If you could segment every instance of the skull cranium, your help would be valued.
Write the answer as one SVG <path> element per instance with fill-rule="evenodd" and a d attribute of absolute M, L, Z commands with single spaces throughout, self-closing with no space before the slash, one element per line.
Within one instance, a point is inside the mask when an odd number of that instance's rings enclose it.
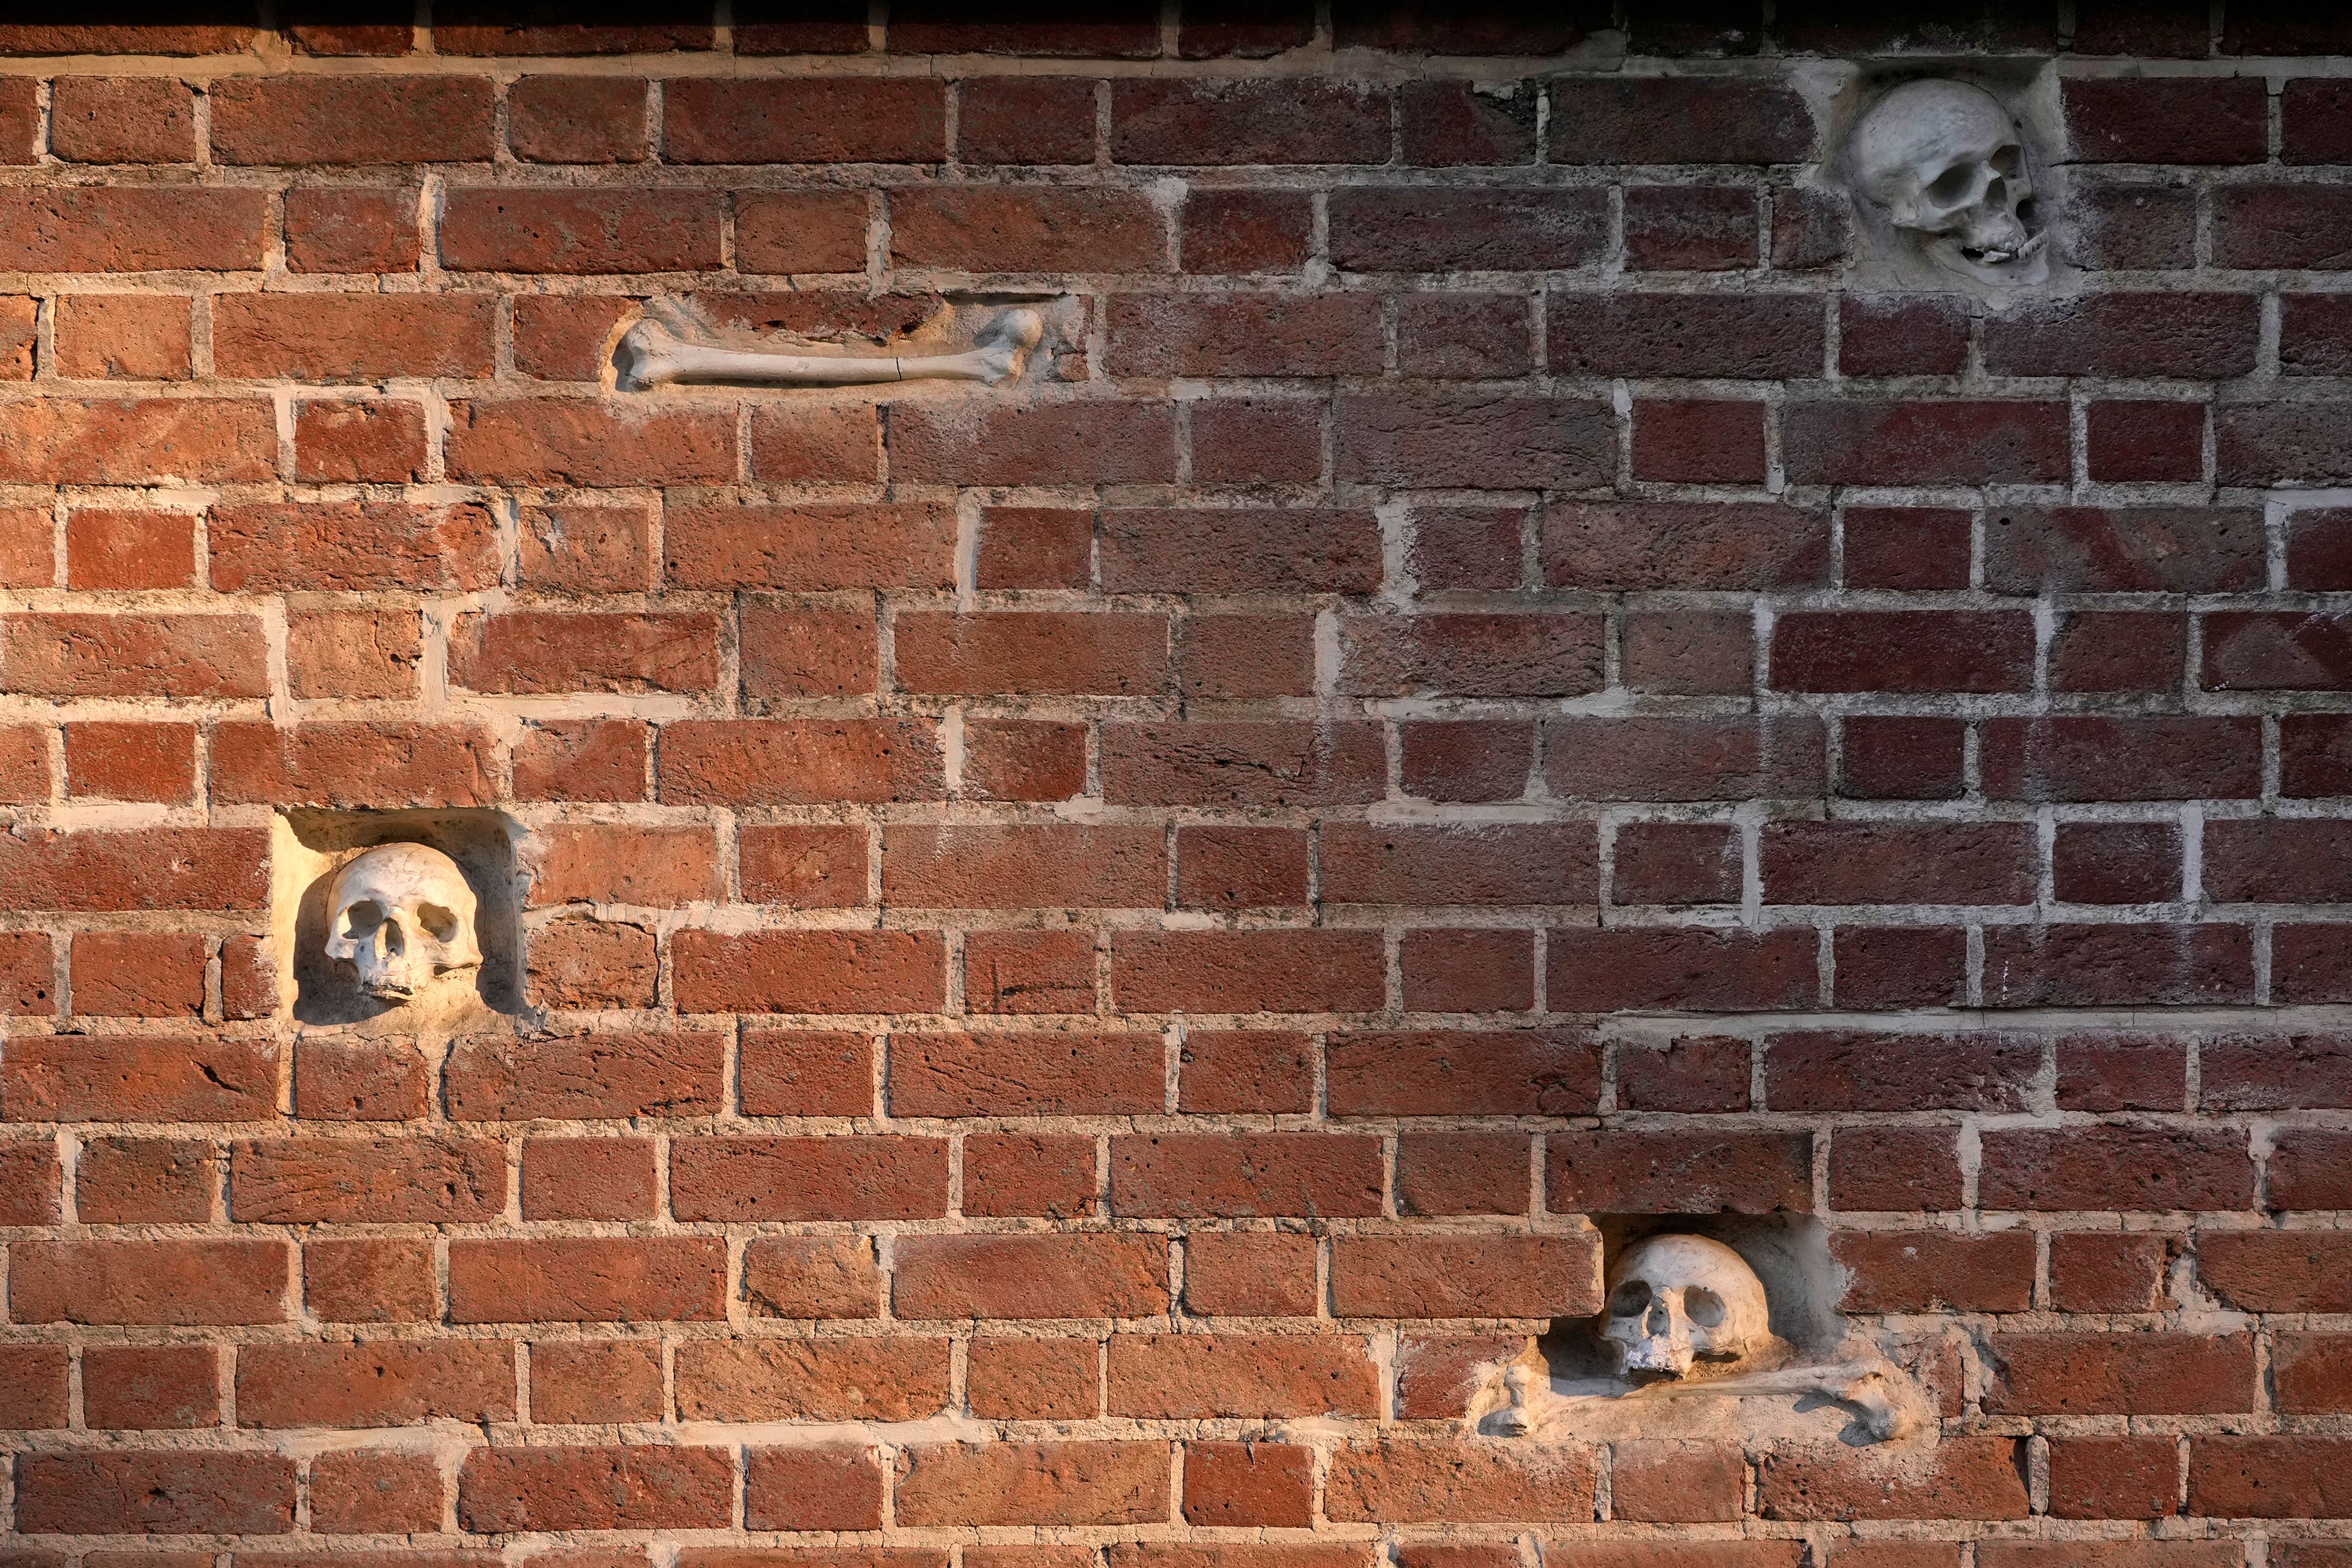
<path fill-rule="evenodd" d="M 477 899 L 455 860 L 423 843 L 388 843 L 357 856 L 338 871 L 330 889 L 330 925 L 325 948 L 328 957 L 353 963 L 362 993 L 384 1000 L 405 1001 L 419 993 L 444 973 L 478 968 L 483 961 L 475 931 Z"/>
<path fill-rule="evenodd" d="M 1721 1242 L 1684 1233 L 1649 1237 L 1626 1248 L 1609 1273 L 1605 1322 L 1600 1336 L 1619 1347 L 1625 1372 L 1641 1380 L 1685 1377 L 1699 1360 L 1732 1363 L 1758 1352 L 1770 1342 L 1768 1302 L 1761 1281 L 1735 1250 Z"/>
<path fill-rule="evenodd" d="M 1948 80 L 1917 80 L 1887 91 L 1861 119 L 1853 133 L 1851 156 L 1859 187 L 1896 228 L 1916 236 L 1936 261 L 1988 282 L 2025 281 L 2046 236 L 2032 231 L 2027 216 L 2034 193 L 2020 134 L 2009 112 L 1989 93 L 1972 85 Z"/>

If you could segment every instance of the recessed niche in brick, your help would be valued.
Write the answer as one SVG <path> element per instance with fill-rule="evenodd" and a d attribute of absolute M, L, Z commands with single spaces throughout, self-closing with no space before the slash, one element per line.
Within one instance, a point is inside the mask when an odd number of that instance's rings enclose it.
<path fill-rule="evenodd" d="M 299 1023 L 317 1025 L 382 1025 L 407 1031 L 444 1031 L 483 1021 L 487 1015 L 521 1013 L 520 908 L 516 847 L 523 830 L 511 817 L 491 809 L 355 812 L 296 809 L 277 817 L 273 837 L 273 926 L 279 963 L 280 1008 Z M 365 994 L 355 964 L 329 955 L 337 874 L 373 849 L 400 844 L 420 844 L 453 864 L 473 900 L 471 942 L 478 948 L 479 964 L 451 970 L 404 999 Z M 422 937 L 428 942 L 456 899 L 429 900 Z"/>

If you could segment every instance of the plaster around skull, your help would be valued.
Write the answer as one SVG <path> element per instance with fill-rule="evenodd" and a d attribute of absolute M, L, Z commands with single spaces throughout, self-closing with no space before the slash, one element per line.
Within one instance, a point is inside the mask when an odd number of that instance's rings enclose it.
<path fill-rule="evenodd" d="M 2036 198 L 2034 161 L 2017 118 L 1986 89 L 1949 79 L 1908 81 L 1884 93 L 1860 115 L 1848 140 L 1846 159 L 1853 187 L 1874 222 L 1869 226 L 1897 271 L 1915 282 L 1931 281 L 1937 273 L 2000 290 L 2040 282 L 2048 278 L 2047 232 L 2041 225 Z"/>
<path fill-rule="evenodd" d="M 331 887 L 327 956 L 352 965 L 360 993 L 383 1001 L 409 1002 L 446 974 L 478 969 L 483 958 L 476 933 L 477 899 L 457 862 L 438 850 L 419 843 L 395 843 L 367 850 L 342 867 Z"/>

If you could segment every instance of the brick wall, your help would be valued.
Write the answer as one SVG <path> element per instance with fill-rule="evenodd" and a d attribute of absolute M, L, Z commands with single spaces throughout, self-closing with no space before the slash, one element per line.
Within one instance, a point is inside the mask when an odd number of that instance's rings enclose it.
<path fill-rule="evenodd" d="M 728 26 L 0 27 L 0 1403 L 14 1568 L 309 1564 L 904 1568 L 2339 1568 L 2352 1561 L 2352 28 L 2287 5 L 2030 5 L 1749 7 L 1488 22 L 1460 7 L 1087 8 L 1066 25 L 817 6 L 764 20 L 746 0 Z M 1851 1276 L 1843 1310 L 1910 1355 L 1944 1419 L 1924 1454 L 1708 1440 L 1517 1442 L 1464 1431 L 1472 1369 L 1598 1303 L 1596 1215 L 1811 1214 Z M 299 1026 L 282 1017 L 270 903 L 273 819 L 283 809 L 501 808 L 523 828 L 529 1022 L 451 1040 Z M 2056 107 L 2063 289 L 2010 308 L 1848 289 L 1848 208 L 1821 178 L 1850 63 L 1903 61 L 1985 55 Z M 887 334 L 969 287 L 1074 297 L 1078 339 L 1014 392 L 611 394 L 597 384 L 613 329 L 649 295 L 689 295 L 737 324 Z"/>

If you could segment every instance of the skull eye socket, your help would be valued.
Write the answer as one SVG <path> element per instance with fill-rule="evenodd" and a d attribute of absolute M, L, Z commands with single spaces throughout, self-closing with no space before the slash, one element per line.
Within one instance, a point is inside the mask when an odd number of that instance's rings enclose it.
<path fill-rule="evenodd" d="M 2014 146 L 2004 146 L 1994 153 L 1989 161 L 1990 167 L 2002 177 L 2014 177 L 2019 172 L 2021 161 L 2019 149 Z"/>
<path fill-rule="evenodd" d="M 427 932 L 437 942 L 446 942 L 454 940 L 457 932 L 457 919 L 452 911 L 440 906 L 427 902 L 418 905 L 418 917 Z"/>
<path fill-rule="evenodd" d="M 344 912 L 344 935 L 358 939 L 371 934 L 383 923 L 386 912 L 382 905 L 371 900 L 362 900 L 349 906 Z"/>
<path fill-rule="evenodd" d="M 1702 1287 L 1693 1286 L 1686 1289 L 1684 1300 L 1685 1310 L 1693 1323 L 1700 1327 L 1712 1328 L 1722 1324 L 1727 1314 L 1726 1304 L 1720 1296 Z"/>
<path fill-rule="evenodd" d="M 1940 204 L 1956 202 L 1970 193 L 1975 175 L 1973 167 L 1967 163 L 1955 163 L 1945 170 L 1927 188 L 1927 195 Z"/>
<path fill-rule="evenodd" d="M 1639 1280 L 1626 1280 L 1620 1285 L 1611 1298 L 1610 1311 L 1615 1317 L 1634 1317 L 1645 1311 L 1651 1302 L 1652 1293 L 1648 1284 Z"/>

